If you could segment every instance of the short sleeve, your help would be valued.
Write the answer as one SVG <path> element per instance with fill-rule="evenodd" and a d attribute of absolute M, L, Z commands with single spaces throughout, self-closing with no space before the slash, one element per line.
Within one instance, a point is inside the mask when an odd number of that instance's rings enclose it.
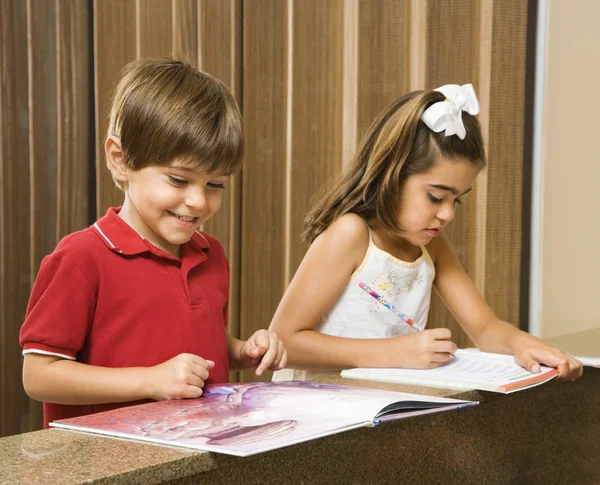
<path fill-rule="evenodd" d="M 20 342 L 23 348 L 23 353 L 41 353 L 74 360 L 85 343 L 87 333 L 93 319 L 97 291 L 79 268 L 69 261 L 68 254 L 63 252 L 50 254 L 43 261 L 34 284 L 23 324 L 20 333 Z"/>

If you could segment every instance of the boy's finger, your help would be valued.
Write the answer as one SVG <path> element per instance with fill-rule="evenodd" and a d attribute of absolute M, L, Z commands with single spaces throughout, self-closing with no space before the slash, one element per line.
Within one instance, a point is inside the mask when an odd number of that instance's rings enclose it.
<path fill-rule="evenodd" d="M 191 369 L 192 375 L 197 377 L 198 378 L 204 380 L 202 381 L 207 380 L 209 376 L 209 372 L 208 368 L 202 365 L 196 363 L 192 363 Z"/>
<path fill-rule="evenodd" d="M 188 386 L 185 390 L 182 395 L 182 397 L 188 399 L 192 398 L 197 398 L 201 397 L 203 393 L 203 389 L 201 387 L 193 386 Z"/>
<path fill-rule="evenodd" d="M 275 338 L 274 348 L 276 349 L 274 353 L 274 357 L 270 365 L 269 364 L 269 369 L 274 370 L 278 370 L 280 369 L 279 365 L 282 355 L 282 349 L 280 343 Z"/>
<path fill-rule="evenodd" d="M 264 354 L 259 365 L 256 370 L 256 375 L 262 375 L 263 372 L 270 367 L 274 359 L 277 355 L 277 337 L 272 334 L 269 334 L 268 349 Z"/>
<path fill-rule="evenodd" d="M 191 361 L 196 364 L 200 365 L 206 368 L 207 369 L 212 369 L 215 365 L 214 361 L 208 360 L 196 355 L 192 355 L 192 357 Z"/>
<path fill-rule="evenodd" d="M 258 360 L 261 354 L 261 349 L 257 346 L 253 344 L 251 345 L 247 345 L 245 348 L 245 354 L 244 356 L 248 359 L 253 361 Z"/>
<path fill-rule="evenodd" d="M 196 374 L 190 374 L 186 380 L 186 384 L 197 387 L 202 388 L 204 387 L 204 380 L 209 377 L 208 376 L 208 372 L 206 378 L 202 378 L 202 377 Z"/>
<path fill-rule="evenodd" d="M 275 362 L 273 363 L 274 367 L 272 367 L 278 370 L 284 368 L 285 362 L 282 362 L 283 359 L 285 354 L 285 348 L 282 343 L 282 342 L 277 339 L 277 349 L 278 347 L 277 356 Z"/>
<path fill-rule="evenodd" d="M 283 351 L 282 355 L 279 361 L 278 368 L 281 369 L 285 368 L 285 367 L 287 363 L 287 351 L 283 347 L 282 345 Z"/>
<path fill-rule="evenodd" d="M 254 341 L 255 345 L 260 351 L 264 351 L 269 348 L 270 344 L 271 335 L 268 331 L 260 330 L 254 334 Z"/>

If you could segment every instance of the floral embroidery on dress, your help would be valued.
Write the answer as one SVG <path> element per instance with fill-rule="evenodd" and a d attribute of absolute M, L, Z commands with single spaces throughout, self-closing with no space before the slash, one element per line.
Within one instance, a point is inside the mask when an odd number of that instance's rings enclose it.
<path fill-rule="evenodd" d="M 376 292 L 387 300 L 396 296 L 400 293 L 401 289 L 397 281 L 397 273 L 394 271 L 387 271 L 370 280 L 370 287 Z M 367 294 L 364 294 L 360 297 L 370 306 L 370 312 L 378 312 L 386 308 L 380 303 Z"/>
<path fill-rule="evenodd" d="M 407 284 L 406 289 L 411 290 L 414 286 L 418 284 L 422 284 L 424 280 L 422 275 L 419 272 L 412 277 L 411 281 Z"/>
<path fill-rule="evenodd" d="M 371 280 L 370 283 L 371 288 L 380 295 L 387 301 L 392 300 L 402 292 L 412 290 L 415 285 L 423 284 L 424 280 L 423 275 L 418 271 L 399 275 L 395 271 L 391 270 L 382 273 Z M 385 311 L 385 307 L 375 299 L 374 299 L 367 294 L 363 293 L 360 298 L 369 305 L 371 313 Z"/>

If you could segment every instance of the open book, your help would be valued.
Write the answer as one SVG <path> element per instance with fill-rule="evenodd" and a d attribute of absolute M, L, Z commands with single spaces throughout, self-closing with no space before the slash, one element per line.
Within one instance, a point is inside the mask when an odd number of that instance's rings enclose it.
<path fill-rule="evenodd" d="M 373 426 L 383 421 L 448 410 L 479 404 L 475 402 L 378 390 L 315 383 L 306 381 L 237 383 L 206 386 L 203 397 L 198 399 L 161 401 L 121 408 L 100 413 L 52 422 L 49 426 L 100 434 L 241 456 L 250 455 L 364 426 Z"/>
<path fill-rule="evenodd" d="M 459 349 L 448 363 L 438 368 L 424 370 L 410 369 L 401 369 L 361 368 L 345 370 L 341 372 L 342 377 L 445 388 L 452 389 L 476 389 L 504 393 L 514 392 L 541 384 L 555 377 L 558 373 L 557 369 L 541 366 L 541 371 L 537 374 L 531 373 L 516 363 L 513 356 L 500 354 L 481 352 L 475 349 Z"/>

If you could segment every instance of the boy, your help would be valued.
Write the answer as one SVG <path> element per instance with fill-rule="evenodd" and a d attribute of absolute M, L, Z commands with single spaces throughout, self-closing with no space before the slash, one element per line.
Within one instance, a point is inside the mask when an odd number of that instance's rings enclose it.
<path fill-rule="evenodd" d="M 125 192 L 123 207 L 110 210 L 90 228 L 66 236 L 51 255 L 45 257 L 34 285 L 20 337 L 24 355 L 23 384 L 28 396 L 44 402 L 45 427 L 50 421 L 107 410 L 148 400 L 200 397 L 205 383 L 227 382 L 230 363 L 233 368 L 256 367 L 257 376 L 267 369 L 280 369 L 286 364 L 286 352 L 276 335 L 261 329 L 244 342 L 226 334 L 229 281 L 229 271 L 223 248 L 215 238 L 198 230 L 219 208 L 227 179 L 241 164 L 243 137 L 241 116 L 233 97 L 221 82 L 183 62 L 165 59 L 135 61 L 127 66 L 114 94 L 105 151 L 108 166 L 117 185 Z"/>

